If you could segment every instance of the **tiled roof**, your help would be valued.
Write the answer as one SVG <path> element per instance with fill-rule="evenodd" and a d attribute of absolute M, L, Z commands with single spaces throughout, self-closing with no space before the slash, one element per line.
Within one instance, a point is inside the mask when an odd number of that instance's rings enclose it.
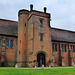
<path fill-rule="evenodd" d="M 53 28 L 51 26 L 51 39 L 54 41 L 60 41 L 64 42 L 62 41 L 67 42 L 74 42 L 75 44 L 75 32 L 61 29 Z M 7 20 L 3 19 L 0 19 L 0 34 L 8 35 L 15 36 L 19 36 L 17 35 L 18 29 L 18 22 L 14 21 Z"/>
<path fill-rule="evenodd" d="M 16 21 L 12 21 L 3 19 L 0 19 L 0 34 L 8 35 L 17 36 L 17 27 L 18 29 L 17 25 L 18 26 Z"/>
<path fill-rule="evenodd" d="M 66 30 L 54 28 L 51 28 L 51 36 L 52 40 L 57 41 L 72 42 L 74 42 L 75 44 L 75 32 Z"/>

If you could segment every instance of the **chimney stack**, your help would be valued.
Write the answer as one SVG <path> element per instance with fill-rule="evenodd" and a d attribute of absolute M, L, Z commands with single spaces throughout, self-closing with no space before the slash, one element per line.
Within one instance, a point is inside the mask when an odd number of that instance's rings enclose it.
<path fill-rule="evenodd" d="M 33 9 L 33 5 L 31 3 L 30 7 L 30 11 L 34 10 Z"/>
<path fill-rule="evenodd" d="M 44 13 L 46 13 L 47 8 L 45 6 L 44 9 Z"/>

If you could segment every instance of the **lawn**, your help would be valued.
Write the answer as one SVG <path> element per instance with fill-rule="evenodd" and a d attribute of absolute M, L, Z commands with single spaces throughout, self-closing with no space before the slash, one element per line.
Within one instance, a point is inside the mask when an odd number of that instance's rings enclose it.
<path fill-rule="evenodd" d="M 45 68 L 41 69 L 31 69 L 19 68 L 15 69 L 17 68 L 9 68 L 5 67 L 7 68 L 0 68 L 0 75 L 75 75 L 75 68 L 56 68 L 44 69 Z"/>

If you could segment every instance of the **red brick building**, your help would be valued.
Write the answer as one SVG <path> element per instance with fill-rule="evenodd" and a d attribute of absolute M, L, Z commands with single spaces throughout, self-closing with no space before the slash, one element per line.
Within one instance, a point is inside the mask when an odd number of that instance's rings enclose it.
<path fill-rule="evenodd" d="M 18 22 L 14 21 L 6 20 L 4 19 L 0 19 L 0 66 L 15 66 L 16 63 L 19 67 L 32 67 L 36 65 L 37 67 L 41 67 L 43 64 L 46 67 L 50 65 L 55 66 L 67 66 L 74 65 L 75 63 L 75 32 L 61 29 L 53 28 L 50 25 L 51 15 L 48 13 L 46 13 L 46 8 L 44 8 L 44 12 L 36 11 L 38 10 L 33 10 L 33 5 L 30 5 L 30 11 L 24 9 L 19 11 L 18 16 Z"/>

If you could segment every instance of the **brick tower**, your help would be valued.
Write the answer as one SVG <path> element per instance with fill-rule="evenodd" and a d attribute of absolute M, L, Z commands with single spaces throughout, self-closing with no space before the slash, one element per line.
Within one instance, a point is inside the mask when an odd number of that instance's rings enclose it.
<path fill-rule="evenodd" d="M 21 66 L 32 67 L 35 65 L 39 67 L 41 67 L 43 64 L 46 68 L 46 66 L 49 66 L 49 61 L 52 60 L 52 46 L 51 39 L 51 35 L 50 28 L 51 30 L 50 23 L 50 14 L 48 13 L 46 13 L 46 7 L 44 7 L 44 12 L 40 12 L 40 11 L 33 10 L 33 6 L 31 3 L 30 7 L 30 11 L 23 9 L 25 10 L 20 10 L 18 14 L 18 19 L 19 17 L 18 22 L 18 43 L 17 58 L 17 62 L 18 66 L 23 67 Z"/>

